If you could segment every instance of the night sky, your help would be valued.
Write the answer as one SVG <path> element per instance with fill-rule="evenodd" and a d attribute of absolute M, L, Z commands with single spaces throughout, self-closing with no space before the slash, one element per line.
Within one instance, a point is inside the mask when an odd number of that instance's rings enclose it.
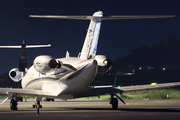
<path fill-rule="evenodd" d="M 21 45 L 24 38 L 26 45 L 34 44 L 50 44 L 53 46 L 49 48 L 32 48 L 27 50 L 28 65 L 31 65 L 35 57 L 39 55 L 50 55 L 56 58 L 66 57 L 65 56 L 67 50 L 69 51 L 70 55 L 76 57 L 81 50 L 86 35 L 86 31 L 89 25 L 90 21 L 76 20 L 50 19 L 29 18 L 29 15 L 91 15 L 95 12 L 100 10 L 104 12 L 104 16 L 109 15 L 176 15 L 176 18 L 158 19 L 124 20 L 120 20 L 102 21 L 97 54 L 104 55 L 108 56 L 111 60 L 113 60 L 119 57 L 123 57 L 131 53 L 134 48 L 142 47 L 145 43 L 149 46 L 160 43 L 166 43 L 168 38 L 177 37 L 180 39 L 180 2 L 176 0 L 116 0 L 118 1 L 110 0 L 107 2 L 95 0 L 85 0 L 81 1 L 75 0 L 70 1 L 52 0 L 0 0 L 0 45 Z M 0 49 L 0 74 L 7 72 L 13 68 L 18 67 L 19 49 Z"/>

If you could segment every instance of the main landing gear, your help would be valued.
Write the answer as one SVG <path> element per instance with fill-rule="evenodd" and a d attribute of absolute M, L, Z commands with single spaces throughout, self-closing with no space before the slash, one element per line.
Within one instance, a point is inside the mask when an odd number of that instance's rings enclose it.
<path fill-rule="evenodd" d="M 114 93 L 111 94 L 111 100 L 110 103 L 111 104 L 113 109 L 117 109 L 118 108 L 118 99 L 125 104 L 125 102 L 118 96 Z M 114 98 L 115 95 L 117 98 Z M 118 98 L 118 99 L 117 98 Z"/>
<path fill-rule="evenodd" d="M 19 104 L 17 102 L 21 101 L 22 103 L 23 99 L 23 98 L 19 96 L 15 95 L 13 95 L 10 102 L 10 109 L 13 110 L 18 110 L 17 105 Z"/>
<path fill-rule="evenodd" d="M 10 102 L 10 109 L 13 110 L 18 110 L 17 107 L 17 101 L 16 100 L 12 98 Z"/>

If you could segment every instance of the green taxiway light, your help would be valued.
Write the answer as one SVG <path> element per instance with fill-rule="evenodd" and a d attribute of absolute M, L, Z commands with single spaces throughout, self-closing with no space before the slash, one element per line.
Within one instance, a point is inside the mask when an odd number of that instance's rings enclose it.
<path fill-rule="evenodd" d="M 151 85 L 156 85 L 158 83 L 151 83 Z"/>
<path fill-rule="evenodd" d="M 122 86 L 120 85 L 117 87 L 120 88 Z"/>

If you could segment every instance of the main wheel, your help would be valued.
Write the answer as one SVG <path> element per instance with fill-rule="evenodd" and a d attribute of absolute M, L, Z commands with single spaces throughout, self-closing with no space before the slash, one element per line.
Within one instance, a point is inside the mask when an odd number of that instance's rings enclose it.
<path fill-rule="evenodd" d="M 23 102 L 23 97 L 20 97 L 20 101 Z"/>
<path fill-rule="evenodd" d="M 119 108 L 118 107 L 118 99 L 116 98 L 112 98 L 111 102 L 110 103 L 112 104 L 112 108 L 115 109 Z"/>
<path fill-rule="evenodd" d="M 10 109 L 13 110 L 17 110 L 17 101 L 13 99 L 11 99 L 10 104 Z"/>

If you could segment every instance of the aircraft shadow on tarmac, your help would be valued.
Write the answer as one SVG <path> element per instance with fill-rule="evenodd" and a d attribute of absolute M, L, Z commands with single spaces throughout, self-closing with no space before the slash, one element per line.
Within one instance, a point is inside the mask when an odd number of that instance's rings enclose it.
<path fill-rule="evenodd" d="M 111 108 L 69 108 L 57 107 L 54 109 L 40 109 L 40 111 L 72 111 L 72 109 L 75 113 L 76 109 L 78 111 L 82 110 L 85 111 L 90 111 L 88 110 L 94 111 L 98 111 L 96 110 L 101 111 L 105 111 L 103 110 L 110 111 L 125 111 L 129 112 L 127 111 L 132 112 L 180 112 L 180 109 L 176 109 L 174 108 L 170 109 L 166 108 L 158 108 L 156 109 L 152 108 L 154 109 L 148 108 L 120 108 L 115 110 Z"/>
<path fill-rule="evenodd" d="M 170 109 L 166 108 L 156 108 L 158 109 L 150 108 L 121 108 L 114 110 L 111 108 L 69 108 L 59 107 L 55 107 L 57 108 L 53 108 L 47 109 L 49 108 L 44 108 L 40 109 L 41 112 L 50 111 L 58 112 L 63 111 L 72 111 L 76 112 L 77 110 L 77 112 L 83 110 L 85 113 L 86 111 L 89 112 L 89 110 L 92 111 L 119 111 L 124 112 L 122 111 L 127 112 L 160 112 L 158 113 L 163 112 L 180 112 L 180 109 L 176 109 L 174 108 Z M 20 111 L 18 112 L 23 111 L 28 111 L 26 112 L 30 111 L 28 112 L 36 111 L 36 109 L 32 108 L 27 108 L 29 109 L 24 109 L 22 110 L 20 109 L 16 112 Z M 0 112 L 7 112 L 7 110 L 4 111 L 3 110 L 1 111 Z M 12 110 L 8 110 L 9 111 L 10 111 Z"/>
<path fill-rule="evenodd" d="M 164 108 L 158 109 L 160 108 L 156 109 L 152 109 L 148 108 L 150 109 L 146 108 L 148 109 L 142 108 L 138 108 L 134 109 L 130 108 L 120 108 L 115 110 L 116 111 L 123 111 L 138 112 L 180 112 L 180 109 L 168 109 L 166 108 L 162 109 Z M 103 110 L 101 111 L 106 110 L 114 110 L 110 108 L 74 108 L 74 110 Z"/>

